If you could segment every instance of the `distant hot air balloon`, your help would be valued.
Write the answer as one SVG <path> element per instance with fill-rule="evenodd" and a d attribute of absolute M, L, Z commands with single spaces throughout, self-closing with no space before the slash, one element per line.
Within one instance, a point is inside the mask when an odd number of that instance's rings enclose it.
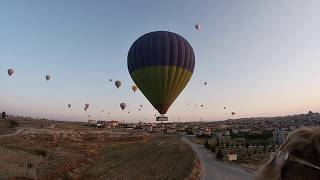
<path fill-rule="evenodd" d="M 200 30 L 200 25 L 198 24 L 196 24 L 195 27 L 196 30 Z"/>
<path fill-rule="evenodd" d="M 68 108 L 71 108 L 71 104 L 68 104 Z"/>
<path fill-rule="evenodd" d="M 139 108 L 139 111 L 141 111 L 141 108 Z"/>
<path fill-rule="evenodd" d="M 128 115 L 130 112 L 131 111 L 128 111 Z"/>
<path fill-rule="evenodd" d="M 51 78 L 51 76 L 50 75 L 46 75 L 46 77 L 45 77 L 48 82 Z"/>
<path fill-rule="evenodd" d="M 115 84 L 118 89 L 121 85 L 121 81 L 115 81 Z"/>
<path fill-rule="evenodd" d="M 14 74 L 14 70 L 12 69 L 8 69 L 8 75 L 10 76 Z"/>
<path fill-rule="evenodd" d="M 162 115 L 166 113 L 171 105 L 188 83 L 192 75 L 195 64 L 195 56 L 192 48 L 188 42 L 181 36 L 175 33 L 164 31 L 158 31 L 154 32 L 151 32 L 144 35 L 137 39 L 132 45 L 129 51 L 127 60 L 129 73 L 133 80 L 140 90 L 150 102 L 153 106 Z"/>
<path fill-rule="evenodd" d="M 109 79 L 110 82 L 112 82 L 112 79 Z"/>
<path fill-rule="evenodd" d="M 135 93 L 138 88 L 136 85 L 135 85 L 134 86 L 133 84 L 132 89 Z"/>
<path fill-rule="evenodd" d="M 120 106 L 123 111 L 126 107 L 127 106 L 126 103 L 120 103 Z"/>
<path fill-rule="evenodd" d="M 86 109 L 87 108 L 90 106 L 87 102 L 85 105 Z"/>
<path fill-rule="evenodd" d="M 204 82 L 205 87 L 207 84 L 207 82 Z"/>
<path fill-rule="evenodd" d="M 202 107 L 205 105 L 200 105 Z"/>
<path fill-rule="evenodd" d="M 109 115 L 112 113 L 107 113 Z"/>
<path fill-rule="evenodd" d="M 144 105 L 140 105 L 141 109 L 143 106 Z"/>
<path fill-rule="evenodd" d="M 236 114 L 235 112 L 231 112 L 232 116 Z"/>
<path fill-rule="evenodd" d="M 85 107 L 84 106 L 84 110 L 87 111 L 87 108 Z"/>
<path fill-rule="evenodd" d="M 223 108 L 226 109 L 226 107 Z"/>
<path fill-rule="evenodd" d="M 104 112 L 104 110 L 101 111 Z"/>

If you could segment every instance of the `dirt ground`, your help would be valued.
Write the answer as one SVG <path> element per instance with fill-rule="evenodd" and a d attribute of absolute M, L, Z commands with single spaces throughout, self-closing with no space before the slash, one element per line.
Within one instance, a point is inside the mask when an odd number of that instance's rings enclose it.
<path fill-rule="evenodd" d="M 80 123 L 68 123 L 51 121 L 47 123 L 40 121 L 36 123 L 30 120 L 30 124 L 28 121 L 20 121 L 18 129 L 21 129 L 18 134 L 11 136 L 2 136 L 0 132 L 0 179 L 9 179 L 15 177 L 22 177 L 34 179 L 138 179 L 190 179 L 190 175 L 193 171 L 194 165 L 196 161 L 196 157 L 192 149 L 179 140 L 178 135 L 159 135 L 147 134 L 138 131 L 134 132 L 119 128 L 111 129 L 99 129 L 86 126 Z"/>

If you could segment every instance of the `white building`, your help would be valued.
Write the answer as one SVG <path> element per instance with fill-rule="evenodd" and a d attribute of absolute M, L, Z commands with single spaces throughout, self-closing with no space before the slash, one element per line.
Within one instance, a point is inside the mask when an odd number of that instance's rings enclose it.
<path fill-rule="evenodd" d="M 237 159 L 237 154 L 228 154 L 226 155 L 227 161 L 236 161 Z"/>

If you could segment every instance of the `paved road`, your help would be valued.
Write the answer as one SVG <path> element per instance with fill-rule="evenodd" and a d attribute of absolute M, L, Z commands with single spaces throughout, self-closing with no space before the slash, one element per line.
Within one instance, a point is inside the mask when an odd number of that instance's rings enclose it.
<path fill-rule="evenodd" d="M 209 150 L 205 149 L 203 145 L 201 145 L 193 143 L 186 138 L 182 136 L 182 141 L 186 142 L 189 146 L 190 145 L 197 154 L 201 163 L 202 167 L 202 171 L 201 180 L 252 180 L 253 178 L 253 174 L 251 174 L 245 171 L 239 167 L 222 162 L 216 160 L 215 158 Z"/>

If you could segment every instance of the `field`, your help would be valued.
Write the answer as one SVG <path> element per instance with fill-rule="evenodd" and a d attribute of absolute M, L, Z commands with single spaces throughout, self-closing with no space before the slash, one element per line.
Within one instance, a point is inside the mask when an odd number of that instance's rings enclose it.
<path fill-rule="evenodd" d="M 83 123 L 75 123 L 48 121 L 15 119 L 20 126 L 13 128 L 7 127 L 8 121 L 0 120 L 0 179 L 4 179 L 21 177 L 35 179 L 77 179 L 195 179 L 198 173 L 194 171 L 197 160 L 193 151 L 187 145 L 180 141 L 180 137 L 176 135 L 159 135 L 147 134 L 137 130 L 134 131 L 123 128 L 99 129 L 87 126 Z M 16 135 L 9 135 L 16 132 Z"/>

